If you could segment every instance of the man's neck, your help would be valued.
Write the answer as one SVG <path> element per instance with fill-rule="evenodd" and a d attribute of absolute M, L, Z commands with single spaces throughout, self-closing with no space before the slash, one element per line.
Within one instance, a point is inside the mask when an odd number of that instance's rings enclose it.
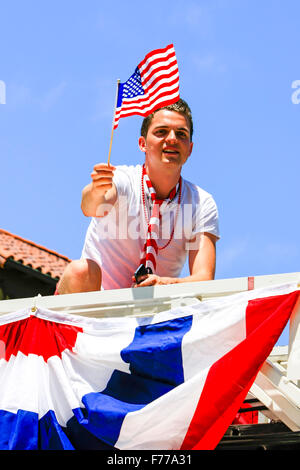
<path fill-rule="evenodd" d="M 181 169 L 179 169 L 176 171 L 168 171 L 166 172 L 154 170 L 150 167 L 146 165 L 146 169 L 147 173 L 156 192 L 157 199 L 166 199 L 169 195 L 172 190 L 178 182 L 180 177 Z"/>

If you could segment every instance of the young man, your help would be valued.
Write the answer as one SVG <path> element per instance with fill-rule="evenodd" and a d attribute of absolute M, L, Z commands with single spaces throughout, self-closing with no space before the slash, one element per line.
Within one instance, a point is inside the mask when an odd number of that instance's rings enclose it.
<path fill-rule="evenodd" d="M 159 109 L 143 120 L 139 142 L 139 147 L 145 154 L 145 165 L 115 167 L 102 163 L 96 164 L 91 175 L 92 182 L 85 187 L 82 193 L 82 210 L 85 215 L 92 218 L 86 237 L 81 259 L 70 262 L 58 286 L 58 293 L 88 292 L 102 289 L 112 289 L 208 280 L 214 279 L 216 255 L 215 243 L 219 237 L 217 207 L 211 195 L 197 186 L 181 178 L 181 170 L 192 152 L 193 146 L 192 138 L 193 130 L 192 116 L 187 103 L 180 99 L 176 104 Z M 184 278 L 179 277 L 188 253 L 190 275 Z M 148 272 L 138 278 L 138 283 L 133 275 L 141 263 L 145 265 Z"/>

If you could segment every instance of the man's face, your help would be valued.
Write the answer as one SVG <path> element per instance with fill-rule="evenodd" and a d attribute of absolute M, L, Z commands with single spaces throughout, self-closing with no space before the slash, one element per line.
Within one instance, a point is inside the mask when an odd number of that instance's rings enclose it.
<path fill-rule="evenodd" d="M 190 139 L 190 128 L 185 116 L 177 112 L 163 109 L 155 113 L 148 130 L 146 138 L 141 136 L 139 140 L 140 149 L 146 153 L 146 163 L 154 165 L 159 169 L 164 166 L 181 168 L 191 153 L 192 152 L 193 144 Z"/>

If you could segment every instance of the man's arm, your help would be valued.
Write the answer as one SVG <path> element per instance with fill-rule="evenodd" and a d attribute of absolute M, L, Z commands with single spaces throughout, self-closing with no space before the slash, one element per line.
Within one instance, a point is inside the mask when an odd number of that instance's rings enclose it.
<path fill-rule="evenodd" d="M 189 263 L 190 275 L 183 278 L 161 277 L 154 274 L 146 276 L 144 280 L 135 287 L 143 287 L 153 285 L 159 285 L 179 283 L 213 280 L 215 275 L 216 255 L 216 245 L 217 237 L 207 232 L 199 234 L 199 239 L 197 243 L 197 249 L 191 249 L 189 253 Z"/>
<path fill-rule="evenodd" d="M 189 255 L 189 262 L 190 276 L 186 277 L 182 282 L 188 282 L 209 280 L 213 280 L 215 275 L 216 259 L 216 242 L 218 238 L 212 234 L 206 232 L 199 234 L 199 248 L 195 250 L 190 250 Z"/>
<path fill-rule="evenodd" d="M 104 163 L 100 163 L 94 166 L 94 170 L 91 174 L 92 182 L 83 189 L 82 194 L 81 208 L 84 215 L 90 217 L 102 217 L 110 210 L 117 200 L 117 191 L 113 181 L 113 176 L 115 167 Z"/>

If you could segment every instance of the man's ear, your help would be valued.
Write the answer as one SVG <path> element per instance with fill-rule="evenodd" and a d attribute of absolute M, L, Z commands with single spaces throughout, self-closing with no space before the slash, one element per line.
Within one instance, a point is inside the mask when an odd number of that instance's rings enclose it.
<path fill-rule="evenodd" d="M 139 138 L 138 144 L 139 142 L 139 147 L 142 152 L 145 152 L 146 150 L 146 142 L 145 137 L 141 136 Z"/>

